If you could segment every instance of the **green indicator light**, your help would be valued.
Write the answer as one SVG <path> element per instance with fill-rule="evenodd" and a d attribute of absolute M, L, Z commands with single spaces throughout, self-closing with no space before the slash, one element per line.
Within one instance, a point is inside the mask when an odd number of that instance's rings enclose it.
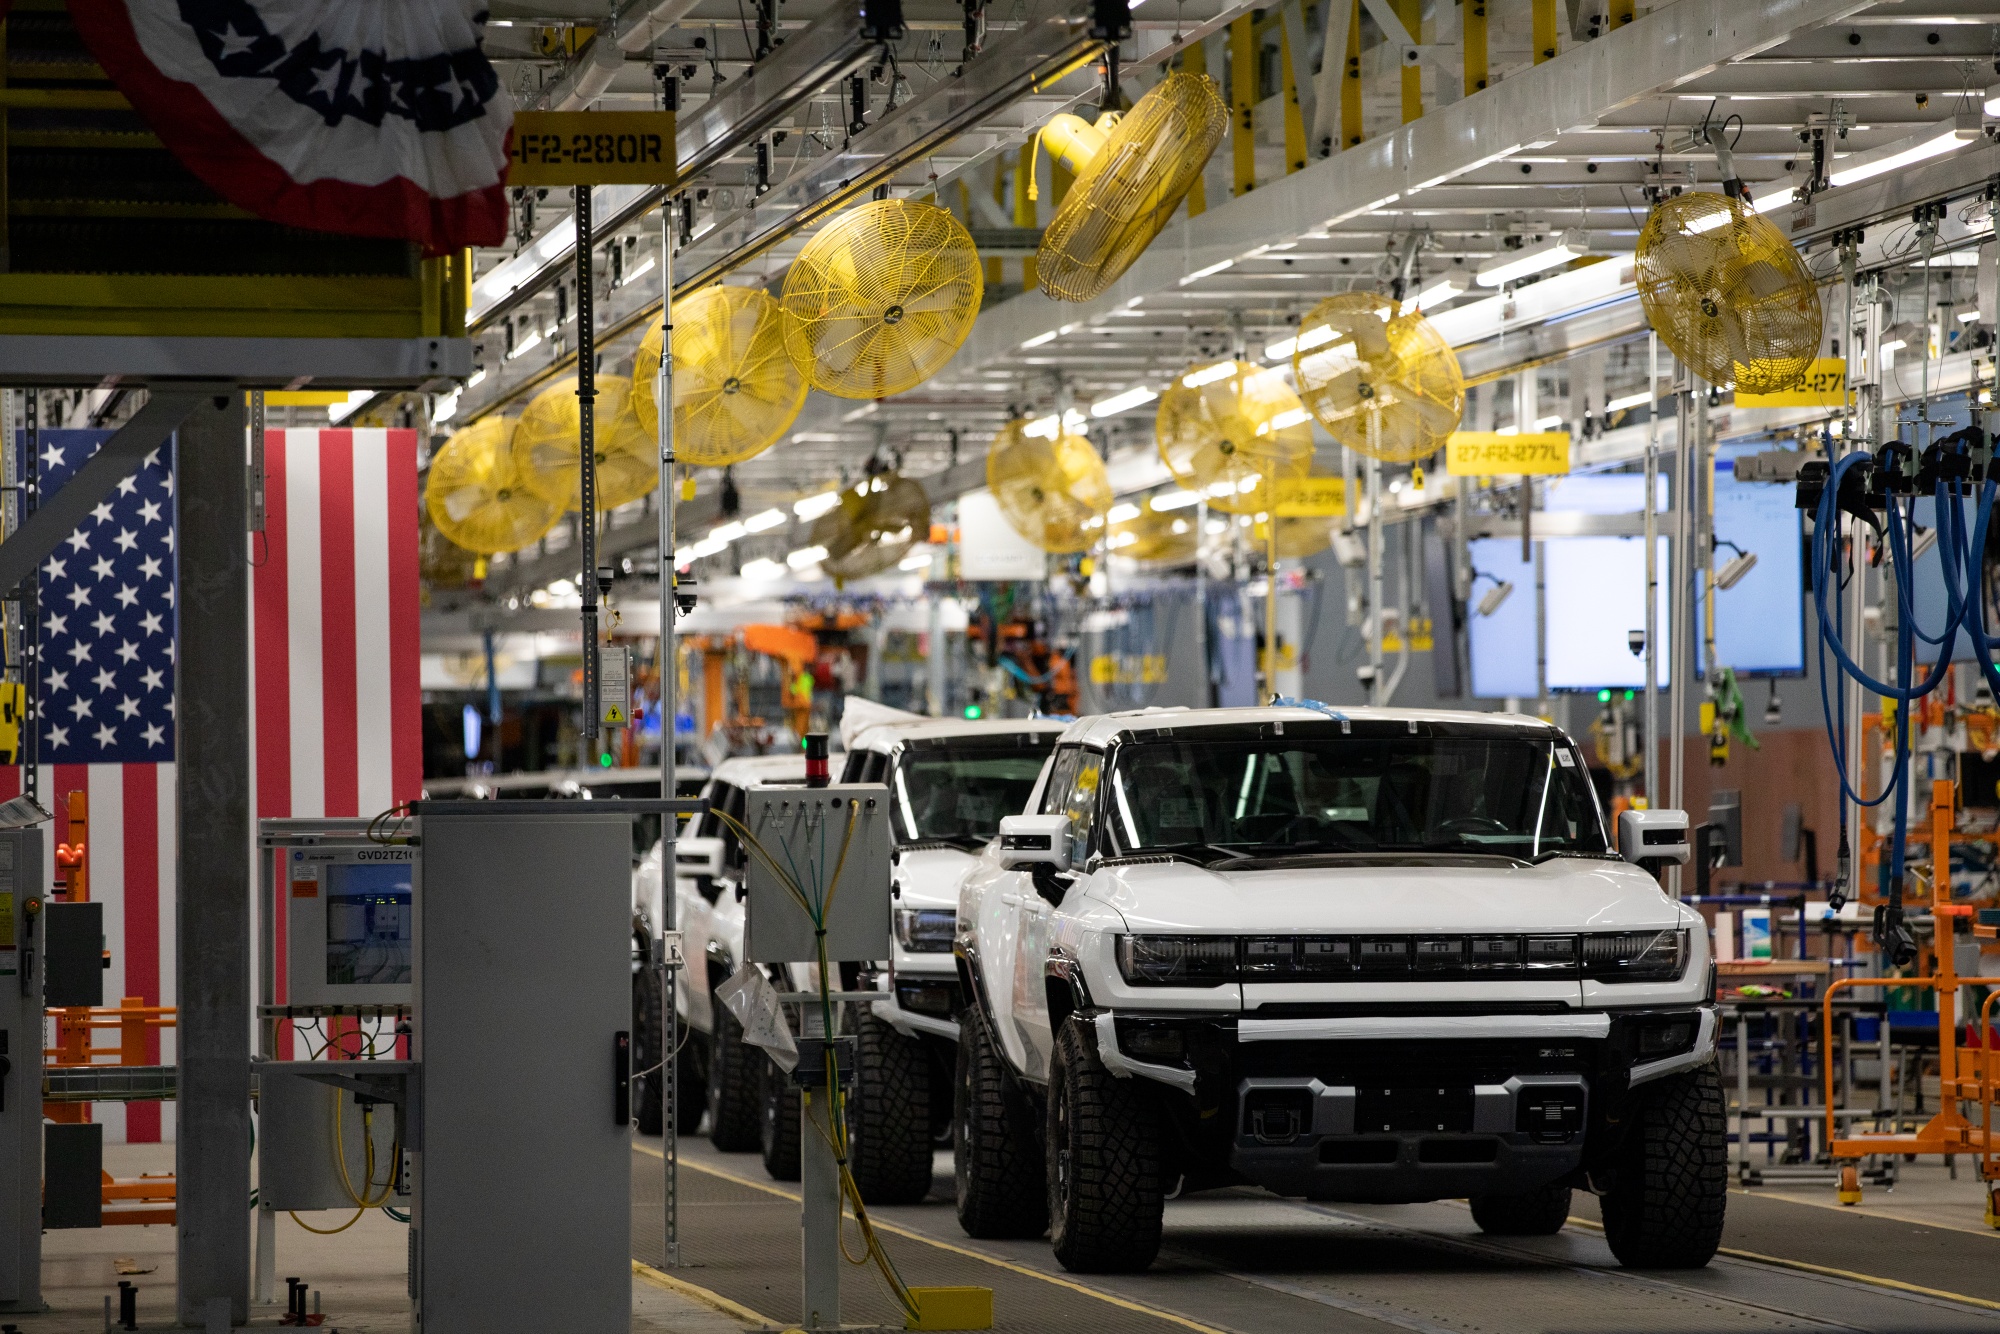
<path fill-rule="evenodd" d="M 1631 690 L 1624 691 L 1624 699 L 1627 703 L 1633 701 L 1635 697 L 1635 692 Z"/>
<path fill-rule="evenodd" d="M 976 720 L 982 718 L 983 712 L 981 706 L 974 704 L 969 704 L 964 707 L 963 716 L 969 720 Z"/>
<path fill-rule="evenodd" d="M 1613 693 L 1607 689 L 1598 691 L 1598 698 L 1599 702 L 1610 702 Z"/>
<path fill-rule="evenodd" d="M 600 755 L 600 767 L 609 768 L 613 766 L 613 756 L 608 752 Z"/>

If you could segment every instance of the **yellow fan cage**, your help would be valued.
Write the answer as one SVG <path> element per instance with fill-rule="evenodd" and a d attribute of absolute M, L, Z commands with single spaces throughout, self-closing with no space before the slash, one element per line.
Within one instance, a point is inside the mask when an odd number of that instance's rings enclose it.
<path fill-rule="evenodd" d="M 1199 538 L 1196 528 L 1199 514 L 1192 507 L 1171 511 L 1143 510 L 1137 517 L 1112 523 L 1107 545 L 1111 552 L 1140 562 L 1172 565 L 1190 563 L 1197 554 Z"/>
<path fill-rule="evenodd" d="M 762 289 L 716 285 L 674 303 L 674 446 L 677 462 L 693 467 L 724 467 L 754 457 L 782 438 L 798 415 L 808 393 L 808 383 L 785 345 L 783 309 Z M 664 336 L 663 321 L 654 321 L 635 356 L 632 396 L 636 417 L 648 438 L 658 438 L 657 379 Z"/>
<path fill-rule="evenodd" d="M 1205 492 L 1211 507 L 1231 513 L 1255 513 L 1269 508 L 1272 481 L 1308 477 L 1315 453 L 1309 415 L 1278 371 L 1231 360 L 1191 370 L 1175 381 L 1161 397 L 1154 430 L 1162 460 L 1184 488 Z"/>
<path fill-rule="evenodd" d="M 432 459 L 426 482 L 425 503 L 431 520 L 445 537 L 466 550 L 487 555 L 516 551 L 536 542 L 558 523 L 563 509 L 530 490 L 520 477 L 511 448 L 512 424 L 495 414 L 453 434 Z"/>
<path fill-rule="evenodd" d="M 1086 551 L 1104 536 L 1104 517 L 1114 500 L 1105 463 L 1093 445 L 1083 437 L 1065 431 L 1050 437 L 1026 434 L 1024 420 L 1014 420 L 1000 430 L 991 442 L 986 463 L 987 483 L 1008 523 L 1022 536 L 1050 554 Z"/>
<path fill-rule="evenodd" d="M 1433 325 L 1416 313 L 1401 314 L 1396 300 L 1379 293 L 1351 292 L 1321 301 L 1302 321 L 1293 357 L 1294 379 L 1302 402 L 1339 444 L 1385 462 L 1414 462 L 1432 455 L 1461 421 L 1465 389 L 1455 352 Z"/>
<path fill-rule="evenodd" d="M 827 551 L 820 566 L 838 582 L 867 577 L 891 569 L 920 541 L 928 540 L 931 514 L 928 495 L 919 484 L 894 472 L 875 475 L 840 493 L 840 504 L 815 520 L 807 541 Z"/>
<path fill-rule="evenodd" d="M 948 363 L 970 331 L 984 294 L 982 267 L 970 233 L 950 212 L 931 203 L 889 198 L 846 210 L 818 232 L 789 267 L 782 293 L 786 345 L 814 387 L 845 398 L 873 399 L 894 396 L 922 383 Z"/>
<path fill-rule="evenodd" d="M 512 447 L 522 480 L 532 491 L 566 510 L 581 509 L 580 416 L 576 377 L 570 377 L 537 394 L 514 427 Z M 658 453 L 653 434 L 645 432 L 631 406 L 632 381 L 621 376 L 598 375 L 595 380 L 593 451 L 595 462 L 595 509 L 609 510 L 647 495 L 658 483 Z"/>
<path fill-rule="evenodd" d="M 1036 259 L 1041 288 L 1051 297 L 1076 303 L 1094 298 L 1122 275 L 1160 232 L 1198 179 L 1228 124 L 1228 111 L 1216 82 L 1203 74 L 1175 72 L 1149 91 L 1105 133 L 1072 117 L 1062 117 L 1066 152 L 1058 150 L 1066 165 L 1081 156 L 1080 170 L 1045 231 Z"/>
<path fill-rule="evenodd" d="M 1709 383 L 1751 393 L 1772 393 L 1794 386 L 1818 354 L 1823 331 L 1823 310 L 1818 287 L 1797 251 L 1775 225 L 1725 195 L 1700 191 L 1665 200 L 1650 213 L 1636 247 L 1636 277 L 1642 308 L 1660 338 L 1697 376 Z"/>

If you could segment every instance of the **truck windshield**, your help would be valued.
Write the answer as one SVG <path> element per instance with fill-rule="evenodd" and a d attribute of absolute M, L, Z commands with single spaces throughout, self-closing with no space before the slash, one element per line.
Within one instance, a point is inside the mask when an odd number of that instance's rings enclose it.
<path fill-rule="evenodd" d="M 1006 746 L 966 746 L 954 740 L 948 747 L 927 747 L 907 749 L 898 760 L 891 779 L 897 842 L 947 841 L 971 847 L 982 845 L 995 836 L 1001 817 L 1022 812 L 1055 739 L 1053 735 L 1024 746 L 1011 738 Z"/>
<path fill-rule="evenodd" d="M 1186 849 L 1212 856 L 1290 856 L 1301 853 L 1486 853 L 1530 860 L 1561 852 L 1606 853 L 1606 838 L 1582 761 L 1567 741 L 1533 738 L 1396 737 L 1237 741 L 1179 740 L 1130 744 L 1118 750 L 1103 818 L 1122 852 Z"/>

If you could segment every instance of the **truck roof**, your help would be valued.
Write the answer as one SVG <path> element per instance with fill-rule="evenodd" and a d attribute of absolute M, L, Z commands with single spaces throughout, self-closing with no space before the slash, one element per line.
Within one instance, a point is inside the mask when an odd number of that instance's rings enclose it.
<path fill-rule="evenodd" d="M 927 740 L 1029 733 L 1054 737 L 1073 725 L 1070 720 L 1050 717 L 1034 717 L 1022 719 L 980 719 L 920 718 L 907 721 L 887 721 L 869 726 L 852 737 L 850 748 L 887 751 L 903 741 Z"/>
<path fill-rule="evenodd" d="M 1514 727 L 1526 732 L 1552 733 L 1553 725 L 1541 718 L 1526 714 L 1461 710 L 1281 705 L 1198 709 L 1185 706 L 1155 707 L 1088 716 L 1068 725 L 1063 738 L 1066 742 L 1101 745 L 1121 736 L 1168 727 L 1179 730 L 1261 724 L 1274 721 L 1324 722 L 1332 718 L 1380 722 L 1424 722 Z"/>
<path fill-rule="evenodd" d="M 726 782 L 739 787 L 758 782 L 790 778 L 803 778 L 805 774 L 805 761 L 802 753 L 785 753 L 771 755 L 734 757 L 723 760 L 712 770 L 712 780 Z"/>

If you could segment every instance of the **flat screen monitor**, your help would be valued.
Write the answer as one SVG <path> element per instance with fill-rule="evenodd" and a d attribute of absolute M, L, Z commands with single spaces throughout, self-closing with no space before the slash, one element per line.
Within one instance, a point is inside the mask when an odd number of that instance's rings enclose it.
<path fill-rule="evenodd" d="M 1469 541 L 1468 550 L 1475 577 L 1469 598 L 1467 629 L 1472 695 L 1482 698 L 1533 698 L 1538 694 L 1536 594 L 1534 564 L 1520 560 L 1520 540 L 1509 538 L 1488 538 Z M 1496 585 L 1496 580 L 1514 587 L 1491 615 L 1481 616 L 1476 608 Z"/>
<path fill-rule="evenodd" d="M 1714 532 L 1719 543 L 1730 543 L 1756 556 L 1756 564 L 1732 588 L 1715 591 L 1717 661 L 1744 677 L 1796 677 L 1805 674 L 1805 602 L 1800 512 L 1795 508 L 1795 488 L 1790 484 L 1737 482 L 1729 464 L 1719 464 L 1715 481 Z M 1720 569 L 1737 554 L 1729 546 L 1717 546 L 1716 569 Z"/>
<path fill-rule="evenodd" d="M 1637 689 L 1645 685 L 1645 658 L 1632 652 L 1628 635 L 1645 627 L 1646 566 L 1643 537 L 1579 536 L 1548 539 L 1544 545 L 1548 686 L 1553 691 Z M 1669 682 L 1671 654 L 1668 539 L 1658 538 L 1657 553 L 1660 596 L 1655 614 L 1659 646 L 1657 683 L 1664 688 Z"/>

